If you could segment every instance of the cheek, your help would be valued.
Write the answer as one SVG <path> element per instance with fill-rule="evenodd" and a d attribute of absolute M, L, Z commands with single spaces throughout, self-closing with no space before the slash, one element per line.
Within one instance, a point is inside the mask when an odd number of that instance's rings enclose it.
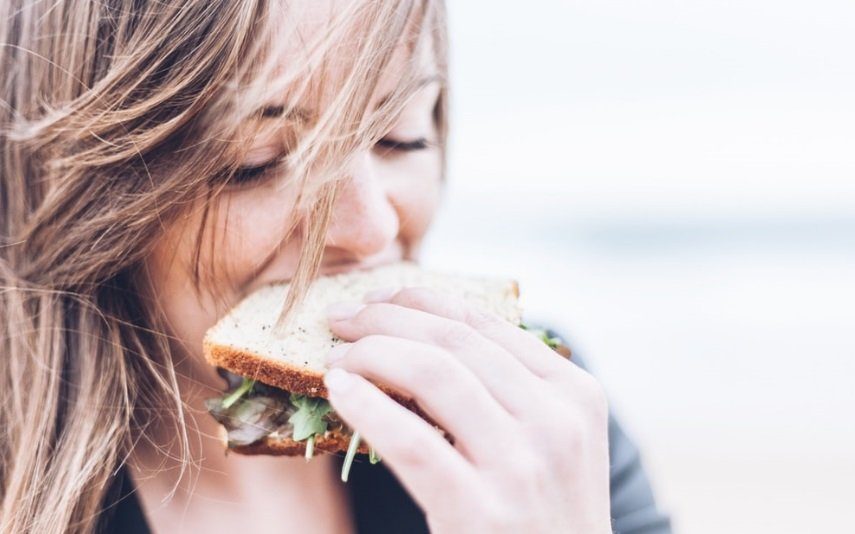
<path fill-rule="evenodd" d="M 209 260 L 217 269 L 216 283 L 225 284 L 234 291 L 242 293 L 258 272 L 272 261 L 282 262 L 292 260 L 295 265 L 298 254 L 296 250 L 277 248 L 285 236 L 288 225 L 296 216 L 294 208 L 297 194 L 292 188 L 284 188 L 274 181 L 224 196 L 215 221 L 215 233 L 220 251 Z M 296 240 L 288 239 L 289 244 Z"/>
<path fill-rule="evenodd" d="M 272 258 L 282 234 L 281 229 L 292 215 L 286 195 L 271 190 L 267 187 L 257 187 L 241 192 L 224 195 L 217 206 L 210 209 L 205 221 L 201 205 L 196 205 L 188 214 L 168 229 L 146 262 L 146 269 L 150 278 L 153 301 L 167 321 L 170 332 L 180 340 L 185 352 L 195 356 L 201 356 L 202 339 L 206 330 L 244 295 L 247 285 L 268 258 Z M 199 262 L 199 293 L 194 287 L 195 256 L 200 237 Z M 294 265 L 299 252 L 295 250 L 280 251 L 275 257 L 278 262 L 292 257 Z M 199 230 L 204 220 L 204 232 L 200 235 Z"/>
<path fill-rule="evenodd" d="M 203 291 L 197 294 L 193 281 L 193 268 L 196 238 L 203 218 L 199 206 L 194 206 L 187 216 L 172 224 L 158 242 L 150 256 L 146 259 L 145 266 L 150 283 L 150 301 L 166 322 L 166 330 L 178 341 L 173 348 L 184 355 L 201 357 L 202 340 L 205 332 L 217 319 L 219 312 L 214 297 L 204 290 L 205 282 L 201 282 Z"/>
<path fill-rule="evenodd" d="M 426 232 L 432 221 L 438 206 L 442 187 L 441 176 L 441 159 L 438 150 L 431 150 L 426 152 L 413 154 L 398 161 L 386 162 L 380 166 L 383 180 L 390 200 L 397 210 L 401 225 L 400 230 L 401 238 L 406 242 L 417 243 Z"/>

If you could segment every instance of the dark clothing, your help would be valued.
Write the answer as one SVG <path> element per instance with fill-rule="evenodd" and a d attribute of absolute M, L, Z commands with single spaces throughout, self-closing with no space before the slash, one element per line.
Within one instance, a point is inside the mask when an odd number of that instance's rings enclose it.
<path fill-rule="evenodd" d="M 638 449 L 626 436 L 614 417 L 609 418 L 609 441 L 612 527 L 615 534 L 671 534 L 670 520 L 657 509 L 649 482 L 642 466 Z M 357 533 L 402 533 L 411 534 L 428 532 L 424 515 L 391 473 L 381 464 L 354 461 L 347 486 Z M 105 511 L 102 533 L 108 534 L 146 534 L 150 532 L 129 478 L 121 471 L 110 500 L 114 505 L 113 509 Z M 580 363 L 574 355 L 573 362 Z"/>
<path fill-rule="evenodd" d="M 347 490 L 354 516 L 356 531 L 360 533 L 428 533 L 424 515 L 391 473 L 381 464 L 372 465 L 366 461 L 355 460 L 351 468 Z M 118 475 L 112 501 L 116 503 L 114 509 L 105 511 L 101 533 L 106 534 L 151 534 L 136 494 L 133 491 L 132 481 L 124 468 Z"/>

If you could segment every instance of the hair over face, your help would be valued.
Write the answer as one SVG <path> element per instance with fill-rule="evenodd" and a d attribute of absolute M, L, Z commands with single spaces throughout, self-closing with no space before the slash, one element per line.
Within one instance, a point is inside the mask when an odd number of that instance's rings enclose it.
<path fill-rule="evenodd" d="M 244 125 L 274 100 L 283 116 L 301 112 L 310 101 L 317 110 L 286 157 L 287 180 L 299 187 L 298 207 L 302 217 L 282 221 L 285 237 L 302 224 L 303 250 L 287 308 L 296 306 L 317 271 L 338 185 L 349 157 L 382 136 L 419 84 L 416 58 L 421 47 L 432 46 L 441 78 L 446 76 L 445 21 L 441 1 L 350 0 L 315 33 L 288 22 L 297 16 L 284 3 L 248 0 L 238 2 L 113 0 L 7 1 L 0 3 L 0 292 L 0 532 L 89 532 L 95 529 L 107 487 L 146 425 L 173 420 L 186 454 L 188 435 L 167 333 L 156 306 L 142 298 L 145 274 L 140 267 L 158 238 L 195 205 L 207 211 L 228 208 L 219 201 L 253 140 Z M 374 110 L 369 103 L 392 58 L 402 45 L 410 54 L 393 94 Z M 447 98 L 444 88 L 435 112 L 442 146 L 445 142 Z M 217 237 L 204 229 L 204 219 L 197 238 L 197 250 L 217 244 Z M 195 270 L 196 287 L 212 266 L 200 264 L 197 251 Z"/>

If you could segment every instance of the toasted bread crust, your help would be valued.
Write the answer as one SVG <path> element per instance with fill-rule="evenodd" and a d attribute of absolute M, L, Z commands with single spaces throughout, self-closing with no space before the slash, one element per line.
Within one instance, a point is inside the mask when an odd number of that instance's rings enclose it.
<path fill-rule="evenodd" d="M 323 383 L 323 374 L 283 362 L 269 359 L 249 351 L 231 346 L 211 342 L 206 338 L 203 343 L 206 360 L 211 364 L 222 368 L 234 374 L 252 379 L 288 392 L 305 395 L 312 397 L 328 398 L 328 393 Z M 405 396 L 386 386 L 378 384 L 378 388 L 409 410 L 414 412 L 432 425 L 437 425 L 416 403 L 412 398 Z"/>
<path fill-rule="evenodd" d="M 256 380 L 268 385 L 290 392 L 315 397 L 328 398 L 328 394 L 323 382 L 323 374 L 290 364 L 282 361 L 272 360 L 244 349 L 222 344 L 213 343 L 206 337 L 203 344 L 204 354 L 207 361 L 211 364 L 222 368 L 234 374 Z"/>
<path fill-rule="evenodd" d="M 289 438 L 273 438 L 269 436 L 257 442 L 249 445 L 233 447 L 230 450 L 236 453 L 246 455 L 301 456 L 305 454 L 306 446 L 306 441 L 299 442 Z M 314 448 L 316 452 L 320 451 L 333 454 L 346 452 L 350 442 L 350 435 L 335 431 L 331 431 L 322 436 L 316 437 Z M 364 441 L 361 441 L 356 452 L 363 454 L 369 454 L 369 448 Z"/>

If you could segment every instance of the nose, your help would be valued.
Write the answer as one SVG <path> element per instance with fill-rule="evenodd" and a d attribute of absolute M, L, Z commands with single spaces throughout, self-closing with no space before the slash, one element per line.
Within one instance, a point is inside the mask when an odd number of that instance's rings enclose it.
<path fill-rule="evenodd" d="M 348 168 L 349 176 L 341 185 L 326 238 L 326 245 L 334 248 L 360 259 L 376 254 L 388 248 L 398 236 L 400 222 L 398 215 L 384 188 L 378 179 L 372 165 L 371 156 L 367 151 L 355 156 Z"/>

